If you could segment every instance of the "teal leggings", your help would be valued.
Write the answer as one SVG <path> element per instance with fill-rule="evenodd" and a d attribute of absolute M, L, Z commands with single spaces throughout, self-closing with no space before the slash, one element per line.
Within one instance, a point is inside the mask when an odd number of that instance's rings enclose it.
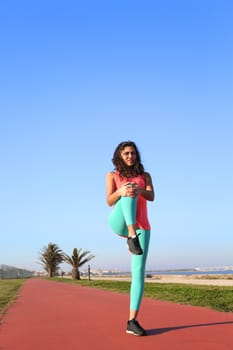
<path fill-rule="evenodd" d="M 131 274 L 132 276 L 130 294 L 130 310 L 138 311 L 140 306 L 143 294 L 144 288 L 144 281 L 146 261 L 148 253 L 149 244 L 150 238 L 150 230 L 136 229 L 141 246 L 143 251 L 142 255 L 132 255 L 131 266 Z M 109 217 L 108 221 L 111 228 L 114 232 L 123 237 L 128 237 L 128 230 L 127 226 L 136 223 L 136 219 L 137 197 L 121 197 L 116 204 L 114 208 Z"/>

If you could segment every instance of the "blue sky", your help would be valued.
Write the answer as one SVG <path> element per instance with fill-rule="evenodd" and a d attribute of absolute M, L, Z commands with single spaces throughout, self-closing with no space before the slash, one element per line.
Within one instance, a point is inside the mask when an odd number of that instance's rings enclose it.
<path fill-rule="evenodd" d="M 232 4 L 231 0 L 98 1 L 23 1 L 2 2 L 0 14 L 0 74 L 0 158 L 1 162 L 0 183 L 0 263 L 39 270 L 38 258 L 40 250 L 51 241 L 70 254 L 75 247 L 89 250 L 96 256 L 91 263 L 92 268 L 130 269 L 130 257 L 124 241 L 113 234 L 106 223 L 110 209 L 105 202 L 105 175 L 114 168 L 111 161 L 115 147 L 120 141 L 133 140 L 138 145 L 145 168 L 152 176 L 156 194 L 156 201 L 148 204 L 152 235 L 147 269 L 232 265 L 233 230 L 232 215 L 233 181 L 232 142 L 233 43 Z"/>

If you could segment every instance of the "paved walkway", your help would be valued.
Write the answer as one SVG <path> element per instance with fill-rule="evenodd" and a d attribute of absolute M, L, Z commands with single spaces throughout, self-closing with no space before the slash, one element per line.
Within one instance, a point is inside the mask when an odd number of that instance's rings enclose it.
<path fill-rule="evenodd" d="M 129 295 L 85 287 L 71 285 L 39 279 L 30 279 L 25 283 L 16 301 L 1 321 L 0 330 L 0 350 L 72 350 L 81 349 L 88 350 L 92 349 L 103 350 L 122 350 L 126 349 L 141 350 L 153 349 L 166 350 L 233 350 L 233 313 L 226 313 L 218 312 L 204 308 L 179 305 L 167 302 L 156 301 L 148 298 L 143 299 L 139 320 L 148 331 L 148 337 L 137 337 L 124 333 L 128 314 Z"/>

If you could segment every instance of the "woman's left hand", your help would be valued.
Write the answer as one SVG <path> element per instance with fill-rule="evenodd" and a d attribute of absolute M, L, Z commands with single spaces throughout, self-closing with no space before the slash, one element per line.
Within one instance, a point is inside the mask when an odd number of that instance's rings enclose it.
<path fill-rule="evenodd" d="M 135 195 L 136 196 L 137 196 L 141 194 L 142 188 L 140 186 L 136 185 L 135 186 L 135 193 L 134 191 Z"/>

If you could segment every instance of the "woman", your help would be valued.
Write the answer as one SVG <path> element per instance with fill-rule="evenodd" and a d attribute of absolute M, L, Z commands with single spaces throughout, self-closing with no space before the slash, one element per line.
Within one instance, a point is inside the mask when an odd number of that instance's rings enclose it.
<path fill-rule="evenodd" d="M 130 293 L 130 309 L 129 318 L 127 325 L 126 332 L 138 336 L 146 335 L 145 331 L 136 320 L 141 302 L 144 289 L 144 280 L 145 268 L 149 245 L 150 237 L 150 225 L 147 214 L 147 201 L 154 201 L 154 191 L 151 177 L 149 173 L 145 172 L 143 167 L 138 149 L 135 143 L 131 141 L 126 141 L 119 144 L 115 150 L 112 161 L 115 167 L 115 171 L 107 173 L 106 180 L 106 194 L 108 206 L 115 206 L 109 217 L 109 224 L 113 231 L 122 237 L 127 238 L 128 249 L 132 254 L 132 263 L 131 267 L 132 277 Z"/>

